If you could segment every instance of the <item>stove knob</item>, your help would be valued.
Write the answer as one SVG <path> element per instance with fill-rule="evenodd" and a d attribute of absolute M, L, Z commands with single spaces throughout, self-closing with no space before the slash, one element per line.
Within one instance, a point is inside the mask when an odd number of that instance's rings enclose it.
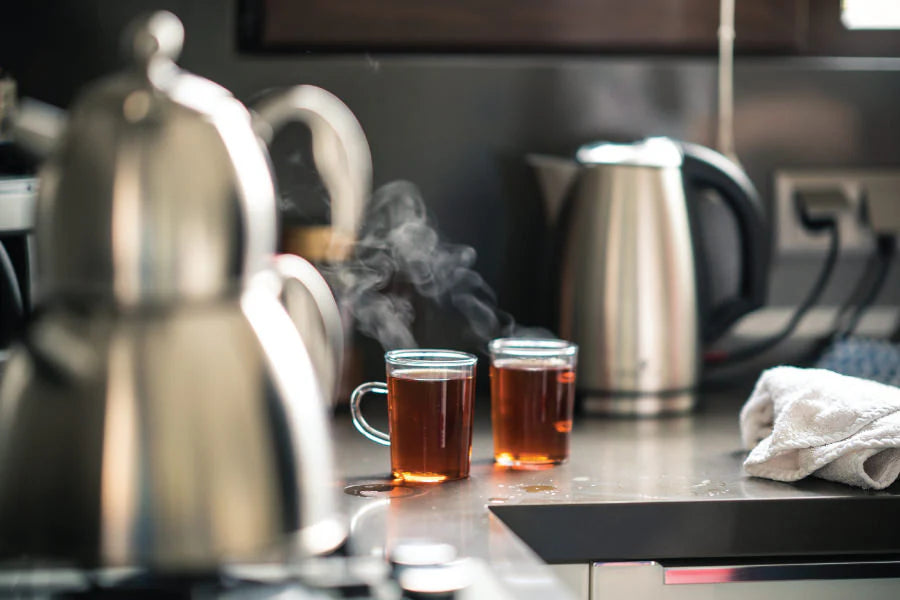
<path fill-rule="evenodd" d="M 399 576 L 399 571 L 408 567 L 426 567 L 446 564 L 458 558 L 456 548 L 450 544 L 424 540 L 408 539 L 399 541 L 392 546 L 386 554 L 395 576 Z"/>
<path fill-rule="evenodd" d="M 409 600 L 456 600 L 458 593 L 471 585 L 474 578 L 474 570 L 471 559 L 463 558 L 439 565 L 425 566 L 406 566 L 399 572 L 398 581 L 403 593 L 403 598 Z"/>

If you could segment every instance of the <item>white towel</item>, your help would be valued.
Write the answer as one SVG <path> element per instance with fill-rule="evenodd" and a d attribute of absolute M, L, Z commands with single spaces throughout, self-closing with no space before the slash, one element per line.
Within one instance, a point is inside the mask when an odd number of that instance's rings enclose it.
<path fill-rule="evenodd" d="M 745 448 L 752 449 L 743 466 L 749 474 L 781 481 L 795 481 L 812 474 L 821 478 L 865 488 L 882 489 L 894 482 L 900 474 L 900 388 L 819 369 L 779 367 L 764 371 L 740 414 L 741 437 Z"/>

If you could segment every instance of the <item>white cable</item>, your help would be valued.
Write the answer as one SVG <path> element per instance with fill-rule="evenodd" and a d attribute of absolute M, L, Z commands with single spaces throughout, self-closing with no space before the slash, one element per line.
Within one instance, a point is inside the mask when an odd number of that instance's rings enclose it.
<path fill-rule="evenodd" d="M 733 104 L 733 53 L 735 35 L 734 22 L 735 0 L 721 0 L 720 7 L 720 25 L 718 31 L 719 49 L 718 72 L 718 150 L 722 153 L 738 163 L 734 147 Z"/>

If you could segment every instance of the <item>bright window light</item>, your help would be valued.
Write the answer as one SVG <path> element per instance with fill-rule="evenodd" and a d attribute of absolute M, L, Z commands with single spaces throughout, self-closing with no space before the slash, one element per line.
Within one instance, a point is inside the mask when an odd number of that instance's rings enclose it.
<path fill-rule="evenodd" d="M 842 23 L 848 29 L 862 29 L 877 30 L 900 29 L 900 0 L 842 0 Z"/>

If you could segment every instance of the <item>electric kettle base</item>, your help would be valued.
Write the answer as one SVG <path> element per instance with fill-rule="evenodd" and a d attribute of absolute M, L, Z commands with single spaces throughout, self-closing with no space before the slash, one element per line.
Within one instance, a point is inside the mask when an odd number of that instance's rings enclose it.
<path fill-rule="evenodd" d="M 696 393 L 692 390 L 680 392 L 669 392 L 638 394 L 589 394 L 582 392 L 581 397 L 581 403 L 584 413 L 591 415 L 597 415 L 627 417 L 655 417 L 665 415 L 680 415 L 690 413 L 696 405 Z"/>

